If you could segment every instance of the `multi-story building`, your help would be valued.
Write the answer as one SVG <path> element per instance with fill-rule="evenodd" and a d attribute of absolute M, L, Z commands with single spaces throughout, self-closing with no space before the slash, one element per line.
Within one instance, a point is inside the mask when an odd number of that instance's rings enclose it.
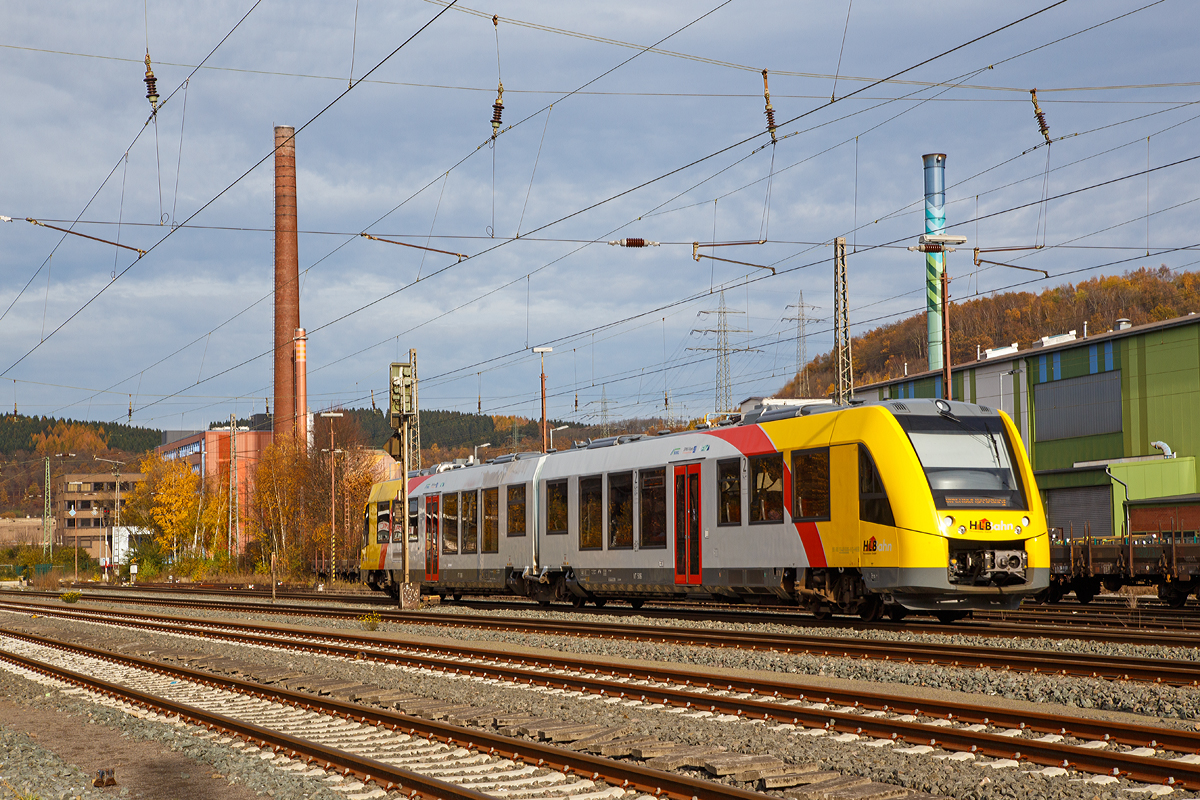
<path fill-rule="evenodd" d="M 98 560 L 110 560 L 121 563 L 127 560 L 129 531 L 127 526 L 118 527 L 117 502 L 119 481 L 120 508 L 124 509 L 129 495 L 144 478 L 140 472 L 115 475 L 111 472 L 97 473 L 69 473 L 57 479 L 52 501 L 55 530 L 55 547 L 79 548 Z"/>
<path fill-rule="evenodd" d="M 41 545 L 44 540 L 44 525 L 41 517 L 27 517 L 23 518 L 0 518 L 0 546 L 31 545 Z"/>
<path fill-rule="evenodd" d="M 252 430 L 241 426 L 232 431 L 228 428 L 200 431 L 164 431 L 162 444 L 156 451 L 167 460 L 182 459 L 206 481 L 206 490 L 230 493 L 231 478 L 235 490 L 232 494 L 237 502 L 239 523 L 232 526 L 238 541 L 233 543 L 234 553 L 241 553 L 245 547 L 247 526 L 242 521 L 247 517 L 253 490 L 253 477 L 262 453 L 272 441 L 272 432 L 268 430 Z"/>
<path fill-rule="evenodd" d="M 1060 528 L 1068 535 L 1121 536 L 1126 532 L 1130 501 L 1155 500 L 1157 506 L 1195 503 L 1197 490 L 1196 460 L 1200 453 L 1200 316 L 1192 315 L 1136 326 L 1121 318 L 1110 331 L 1079 335 L 1077 331 L 1045 337 L 1023 350 L 1017 345 L 989 350 L 974 361 L 952 366 L 952 397 L 1000 409 L 1012 418 L 1030 455 L 1051 527 Z M 857 388 L 858 395 L 896 401 L 942 396 L 942 373 L 925 372 Z M 1134 524 L 1133 533 L 1155 533 Z M 1191 518 L 1177 514 L 1172 519 Z"/>

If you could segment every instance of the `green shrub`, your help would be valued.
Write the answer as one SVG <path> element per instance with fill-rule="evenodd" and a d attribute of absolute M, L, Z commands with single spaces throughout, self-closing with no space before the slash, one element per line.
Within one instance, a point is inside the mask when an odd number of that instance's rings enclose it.
<path fill-rule="evenodd" d="M 59 598 L 66 603 L 73 604 L 79 601 L 82 596 L 81 592 L 76 590 L 65 592 Z"/>
<path fill-rule="evenodd" d="M 376 631 L 381 621 L 381 618 L 379 614 L 375 612 L 370 612 L 358 618 L 364 630 L 371 631 Z"/>

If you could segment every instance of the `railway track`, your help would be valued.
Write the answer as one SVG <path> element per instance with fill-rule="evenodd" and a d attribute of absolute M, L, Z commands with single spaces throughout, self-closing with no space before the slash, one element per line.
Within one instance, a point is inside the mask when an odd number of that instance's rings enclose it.
<path fill-rule="evenodd" d="M 298 649 L 342 659 L 386 662 L 406 670 L 436 671 L 448 678 L 469 681 L 501 681 L 533 691 L 568 693 L 636 707 L 746 724 L 765 724 L 800 735 L 820 735 L 842 743 L 891 744 L 899 751 L 917 755 L 941 749 L 957 760 L 991 757 L 1003 762 L 1031 762 L 1054 772 L 1072 769 L 1103 776 L 1121 775 L 1145 782 L 1200 789 L 1200 733 L 1152 726 L 1128 726 L 1064 715 L 1004 711 L 991 706 L 920 700 L 882 693 L 838 692 L 799 683 L 754 679 L 713 679 L 713 675 L 681 669 L 621 667 L 601 670 L 587 660 L 557 656 L 521 656 L 469 646 L 405 647 L 380 636 L 227 624 L 210 620 L 107 620 L 83 610 L 55 609 L 53 616 L 268 647 Z M 408 724 L 360 710 L 350 714 L 370 724 Z M 243 689 L 300 702 L 297 698 L 260 685 Z M 5 630 L 4 636 L 29 640 L 28 635 Z M 114 658 L 112 654 L 92 652 L 93 657 Z M 188 680 L 204 680 L 191 673 Z"/>
<path fill-rule="evenodd" d="M 978 668 L 1184 686 L 1200 686 L 1200 662 L 1059 652 L 946 643 L 898 642 L 835 636 L 818 636 L 743 630 L 635 625 L 602 620 L 594 621 L 536 619 L 459 614 L 388 611 L 379 613 L 381 620 L 401 624 L 531 633 L 548 635 L 618 639 L 693 646 L 724 647 L 826 657 L 860 658 L 965 668 Z M 307 605 L 287 606 L 276 604 L 105 595 L 91 598 L 98 602 L 131 605 L 145 604 L 231 613 L 266 614 L 357 621 L 358 610 Z M 62 604 L 36 603 L 10 594 L 0 596 L 0 607 L 54 609 Z M 103 615 L 153 618 L 184 625 L 189 619 L 105 610 Z M 1118 637 L 1116 641 L 1162 644 L 1161 635 L 1150 639 Z M 237 622 L 248 629 L 260 626 Z M 1186 645 L 1182 640 L 1172 644 Z"/>
<path fill-rule="evenodd" d="M 245 749 L 259 749 L 278 768 L 296 768 L 347 776 L 413 797 L 447 800 L 476 800 L 550 787 L 549 797 L 569 797 L 573 800 L 612 800 L 643 795 L 680 800 L 750 800 L 761 795 L 743 789 L 517 739 L 338 700 L 234 678 L 31 635 L 2 632 L 7 644 L 0 654 L 2 660 L 62 684 L 69 684 L 131 706 L 148 709 L 182 725 L 197 725 L 212 733 L 242 740 Z"/>
<path fill-rule="evenodd" d="M 952 627 L 914 615 L 900 623 L 886 622 L 867 624 L 855 619 L 817 620 L 805 611 L 781 606 L 739 607 L 726 604 L 653 601 L 637 610 L 621 604 L 575 609 L 552 607 L 556 610 L 602 617 L 631 617 L 759 624 L 799 625 L 835 630 L 849 628 L 943 633 L 950 629 L 957 633 L 989 635 L 1023 635 L 1030 624 L 1039 626 L 1035 635 L 1053 637 L 1060 634 L 1054 628 L 1080 629 L 1072 635 L 1098 640 L 1115 635 L 1113 627 L 1152 642 L 1158 640 L 1151 632 L 1169 632 L 1195 636 L 1200 643 L 1200 605 L 1174 610 L 1154 598 L 1139 598 L 1139 604 L 1131 608 L 1127 598 L 1098 598 L 1086 606 L 1068 602 L 1054 605 L 1026 605 L 1009 612 L 975 612 L 969 620 L 954 623 Z M 293 590 L 276 592 L 276 601 L 301 601 L 370 606 L 381 610 L 395 608 L 395 601 L 379 593 Z M 271 590 L 233 586 L 172 584 L 139 586 L 132 590 L 145 593 L 271 599 Z M 490 611 L 531 610 L 539 608 L 533 601 L 497 598 L 456 600 L 455 606 Z M 74 584 L 73 589 L 96 590 L 96 584 Z"/>

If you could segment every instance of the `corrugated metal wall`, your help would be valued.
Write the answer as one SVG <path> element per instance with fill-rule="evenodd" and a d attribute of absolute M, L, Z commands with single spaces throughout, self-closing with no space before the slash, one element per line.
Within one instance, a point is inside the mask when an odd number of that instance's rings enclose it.
<path fill-rule="evenodd" d="M 1036 441 L 1044 441 L 1118 432 L 1122 431 L 1121 398 L 1121 371 L 1114 371 L 1038 384 L 1033 388 L 1036 413 Z"/>
<path fill-rule="evenodd" d="M 1093 536 L 1112 537 L 1113 531 L 1112 486 L 1107 486 L 1070 488 L 1047 490 L 1047 512 L 1048 524 L 1052 527 L 1062 528 L 1064 535 L 1070 535 L 1073 526 L 1074 536 L 1080 538 L 1085 535 L 1086 523 L 1090 523 L 1090 531 Z"/>

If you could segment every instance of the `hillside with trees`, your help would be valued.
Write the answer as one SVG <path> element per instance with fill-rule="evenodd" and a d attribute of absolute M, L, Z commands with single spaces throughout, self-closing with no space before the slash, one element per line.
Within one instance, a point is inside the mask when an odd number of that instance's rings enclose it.
<path fill-rule="evenodd" d="M 125 462 L 134 470 L 141 455 L 157 446 L 161 439 L 161 431 L 124 425 L 5 414 L 0 419 L 0 514 L 7 516 L 41 515 L 44 503 L 45 459 L 49 457 L 52 475 L 56 478 L 66 472 L 108 472 L 112 465 L 95 461 L 94 456 Z"/>
<path fill-rule="evenodd" d="M 1200 311 L 1200 272 L 1171 272 L 1165 265 L 1156 270 L 1144 268 L 1127 272 L 1122 276 L 1106 276 L 1044 290 L 1037 294 L 1029 292 L 1008 292 L 950 304 L 950 336 L 952 365 L 976 360 L 977 349 L 981 350 L 1017 343 L 1022 351 L 1042 337 L 1076 330 L 1081 336 L 1086 321 L 1088 332 L 1099 333 L 1113 329 L 1118 319 L 1127 318 L 1136 326 Z M 904 375 L 924 372 L 928 367 L 926 314 L 922 312 L 852 338 L 852 356 L 855 385 L 863 385 Z M 835 372 L 832 352 L 814 358 L 805 366 L 809 380 L 809 397 L 827 397 L 833 390 Z M 799 374 L 778 391 L 778 397 L 801 397 Z"/>
<path fill-rule="evenodd" d="M 89 448 L 93 451 L 109 448 L 129 453 L 143 453 L 159 445 L 162 431 L 116 423 L 103 423 L 39 416 L 5 415 L 0 418 L 0 454 L 11 455 L 20 452 L 50 453 Z"/>

